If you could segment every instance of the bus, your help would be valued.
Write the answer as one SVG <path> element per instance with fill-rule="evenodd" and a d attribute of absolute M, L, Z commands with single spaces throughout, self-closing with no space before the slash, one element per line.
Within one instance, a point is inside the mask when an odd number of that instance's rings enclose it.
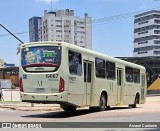
<path fill-rule="evenodd" d="M 132 63 L 116 58 L 87 49 L 69 43 L 63 42 L 43 41 L 45 42 L 37 42 L 22 44 L 20 48 L 20 60 L 19 75 L 20 97 L 22 102 L 37 103 L 52 104 L 60 104 L 60 107 L 65 111 L 75 111 L 77 107 L 87 107 L 90 109 L 97 109 L 102 112 L 111 106 L 118 106 L 127 105 L 133 108 L 135 108 L 137 104 L 144 104 L 146 100 L 146 73 L 145 67 Z"/>

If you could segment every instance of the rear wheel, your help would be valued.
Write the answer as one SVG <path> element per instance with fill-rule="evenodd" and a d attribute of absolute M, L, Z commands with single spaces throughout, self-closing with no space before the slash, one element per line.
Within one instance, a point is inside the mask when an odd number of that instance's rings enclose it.
<path fill-rule="evenodd" d="M 139 103 L 138 95 L 137 97 L 136 95 L 134 102 L 134 104 L 130 105 L 129 106 L 129 107 L 136 108 L 137 107 L 137 103 Z"/>
<path fill-rule="evenodd" d="M 99 106 L 99 110 L 101 111 L 105 111 L 107 106 L 107 99 L 105 94 L 101 94 Z"/>
<path fill-rule="evenodd" d="M 76 111 L 76 108 L 78 107 L 67 105 L 61 105 L 61 108 L 65 111 Z"/>

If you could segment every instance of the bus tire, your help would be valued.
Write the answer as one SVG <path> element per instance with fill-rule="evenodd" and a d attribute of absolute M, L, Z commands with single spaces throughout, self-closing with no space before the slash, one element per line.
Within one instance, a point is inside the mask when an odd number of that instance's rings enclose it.
<path fill-rule="evenodd" d="M 137 94 L 134 101 L 134 104 L 130 105 L 129 106 L 129 107 L 134 108 L 138 107 L 137 106 L 137 103 L 140 103 L 138 102 L 139 100 Z"/>
<path fill-rule="evenodd" d="M 103 93 L 102 93 L 100 98 L 99 107 L 100 112 L 101 111 L 105 111 L 107 106 L 107 99 L 105 94 Z"/>
<path fill-rule="evenodd" d="M 61 108 L 65 111 L 76 111 L 76 108 L 78 107 L 72 106 L 61 106 Z"/>

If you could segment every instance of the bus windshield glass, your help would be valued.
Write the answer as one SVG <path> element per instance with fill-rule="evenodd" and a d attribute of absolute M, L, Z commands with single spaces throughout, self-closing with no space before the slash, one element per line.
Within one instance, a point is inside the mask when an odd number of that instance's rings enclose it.
<path fill-rule="evenodd" d="M 61 62 L 61 47 L 59 46 L 37 46 L 33 47 L 27 47 L 22 49 L 21 63 L 22 67 L 35 67 L 39 66 L 52 67 L 59 67 Z"/>

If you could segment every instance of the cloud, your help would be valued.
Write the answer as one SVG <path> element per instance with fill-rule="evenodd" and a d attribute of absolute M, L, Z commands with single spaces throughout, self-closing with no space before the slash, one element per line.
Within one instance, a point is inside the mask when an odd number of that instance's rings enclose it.
<path fill-rule="evenodd" d="M 40 2 L 51 3 L 51 1 L 53 2 L 57 2 L 58 0 L 35 0 L 36 2 Z"/>

